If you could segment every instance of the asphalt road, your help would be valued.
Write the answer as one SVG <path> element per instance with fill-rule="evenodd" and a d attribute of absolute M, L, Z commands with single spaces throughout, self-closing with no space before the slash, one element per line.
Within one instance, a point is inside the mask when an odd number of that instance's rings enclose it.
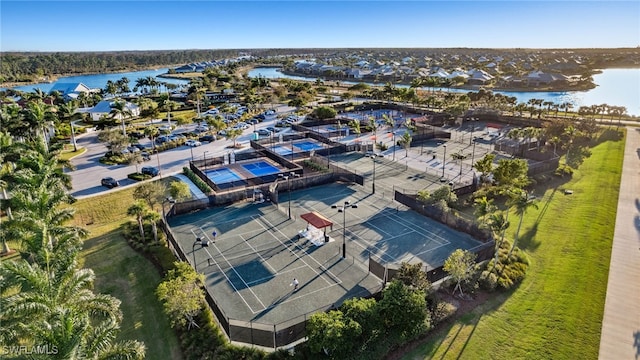
<path fill-rule="evenodd" d="M 101 178 L 112 177 L 120 182 L 120 188 L 137 183 L 137 181 L 128 179 L 126 175 L 136 172 L 136 165 L 106 165 L 98 162 L 107 150 L 106 146 L 98 141 L 96 132 L 80 135 L 76 140 L 79 147 L 85 147 L 87 151 L 71 160 L 77 169 L 67 172 L 71 175 L 73 188 L 71 194 L 77 198 L 81 198 L 99 194 L 109 191 L 114 191 L 119 188 L 109 189 L 100 185 Z M 143 166 L 153 166 L 160 169 L 160 176 L 164 177 L 181 172 L 183 167 L 188 165 L 190 159 L 202 159 L 206 153 L 207 157 L 219 156 L 231 150 L 227 147 L 232 145 L 233 141 L 223 138 L 210 143 L 203 142 L 201 146 L 195 147 L 184 146 L 152 155 L 150 160 L 138 165 L 139 169 Z M 241 136 L 237 138 L 236 143 L 244 145 L 242 149 L 247 149 L 254 130 L 254 125 L 245 130 Z M 193 130 L 197 125 L 191 124 L 177 129 L 173 132 L 187 132 Z M 259 123 L 255 126 L 255 130 L 275 125 L 273 121 Z M 291 108 L 283 106 L 277 109 L 280 114 L 291 112 Z M 150 139 L 140 139 L 141 144 L 151 146 Z"/>

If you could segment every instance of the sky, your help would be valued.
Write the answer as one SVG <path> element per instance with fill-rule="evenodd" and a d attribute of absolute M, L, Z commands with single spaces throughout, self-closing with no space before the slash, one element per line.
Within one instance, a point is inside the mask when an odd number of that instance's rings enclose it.
<path fill-rule="evenodd" d="M 126 1 L 0 1 L 0 51 L 84 51 L 273 48 L 324 48 L 369 47 L 392 48 L 404 47 L 427 48 L 608 48 L 640 46 L 640 0 L 617 1 L 383 1 L 221 1 L 211 0 L 189 1 L 166 0 Z"/>

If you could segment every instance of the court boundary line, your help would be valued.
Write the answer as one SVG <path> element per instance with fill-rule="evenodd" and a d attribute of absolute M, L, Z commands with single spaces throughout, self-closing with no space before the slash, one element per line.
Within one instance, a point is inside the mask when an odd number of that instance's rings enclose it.
<path fill-rule="evenodd" d="M 307 253 L 307 251 L 298 245 L 294 245 L 293 247 L 298 249 L 302 251 L 310 257 L 317 265 L 318 263 L 319 268 L 326 272 L 334 283 L 338 283 L 339 284 L 343 282 L 339 278 L 323 265 L 317 261 L 314 257 Z M 279 239 L 272 234 L 274 238 L 278 239 L 286 249 L 292 252 L 296 257 L 304 263 L 316 273 L 321 278 L 321 274 L 319 273 L 311 266 L 299 255 L 293 251 L 289 249 L 289 247 Z M 286 237 L 288 236 L 271 224 L 268 220 L 263 220 L 268 223 L 273 227 L 276 228 L 278 233 Z M 330 285 L 328 281 L 322 277 L 325 282 Z M 263 226 L 262 224 L 259 225 Z"/>
<path fill-rule="evenodd" d="M 258 301 L 260 305 L 262 305 L 263 309 L 259 311 L 264 311 L 265 306 L 261 300 L 253 291 L 249 285 L 245 282 L 243 277 L 239 274 L 235 268 L 225 257 L 217 246 L 215 242 L 212 242 L 213 246 L 218 252 L 221 256 L 231 267 L 233 271 L 242 281 L 246 287 L 251 293 Z M 225 276 L 232 286 L 238 293 L 242 297 L 238 290 L 235 286 L 225 274 Z M 213 255 L 205 248 L 205 252 L 213 259 Z M 249 306 L 245 299 L 243 298 L 244 301 L 248 306 L 251 311 L 253 311 L 253 307 Z M 195 232 L 192 231 L 193 235 L 196 236 Z M 205 232 L 205 236 L 209 237 Z"/>

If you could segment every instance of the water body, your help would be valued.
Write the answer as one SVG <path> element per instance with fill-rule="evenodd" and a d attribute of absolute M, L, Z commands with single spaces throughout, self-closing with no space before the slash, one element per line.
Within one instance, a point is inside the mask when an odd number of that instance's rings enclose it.
<path fill-rule="evenodd" d="M 559 104 L 566 102 L 573 104 L 575 112 L 580 106 L 585 106 L 605 104 L 617 106 L 626 106 L 628 115 L 640 116 L 640 69 L 606 69 L 600 74 L 594 75 L 594 81 L 597 87 L 593 89 L 585 91 L 545 92 L 525 92 L 503 91 L 493 91 L 506 95 L 516 97 L 518 102 L 528 102 L 531 98 L 541 99 Z M 278 68 L 257 68 L 250 71 L 248 75 L 252 77 L 260 76 L 271 79 L 280 78 L 286 78 L 298 80 L 315 80 L 316 78 L 286 75 L 278 71 Z M 466 93 L 471 90 L 451 89 L 449 91 Z M 356 82 L 343 81 L 354 85 Z M 398 87 L 408 87 L 408 85 L 398 85 Z"/>
<path fill-rule="evenodd" d="M 165 68 L 162 69 L 130 72 L 102 74 L 92 74 L 63 77 L 59 78 L 56 82 L 65 83 L 82 83 L 91 88 L 98 88 L 103 89 L 109 80 L 114 82 L 124 77 L 130 79 L 129 86 L 132 90 L 135 85 L 136 79 L 143 78 L 150 76 L 155 77 L 162 74 L 166 74 L 169 69 Z M 42 90 L 43 92 L 48 93 L 55 83 L 44 83 L 21 86 L 16 87 L 13 89 L 29 92 L 37 88 Z M 164 78 L 157 78 L 158 81 L 180 85 L 184 85 L 188 84 L 188 81 L 184 80 Z"/>

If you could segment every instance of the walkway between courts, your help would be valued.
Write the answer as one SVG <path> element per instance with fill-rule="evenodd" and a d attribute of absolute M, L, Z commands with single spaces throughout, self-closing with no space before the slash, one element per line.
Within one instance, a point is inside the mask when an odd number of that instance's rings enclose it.
<path fill-rule="evenodd" d="M 617 360 L 636 359 L 640 358 L 640 128 L 627 127 L 627 135 L 614 236 L 612 249 L 599 352 L 599 360 Z"/>
<path fill-rule="evenodd" d="M 189 187 L 191 192 L 196 199 L 203 199 L 207 198 L 207 195 L 202 192 L 188 177 L 182 174 L 175 174 L 173 176 L 179 179 L 183 182 L 186 183 Z"/>

